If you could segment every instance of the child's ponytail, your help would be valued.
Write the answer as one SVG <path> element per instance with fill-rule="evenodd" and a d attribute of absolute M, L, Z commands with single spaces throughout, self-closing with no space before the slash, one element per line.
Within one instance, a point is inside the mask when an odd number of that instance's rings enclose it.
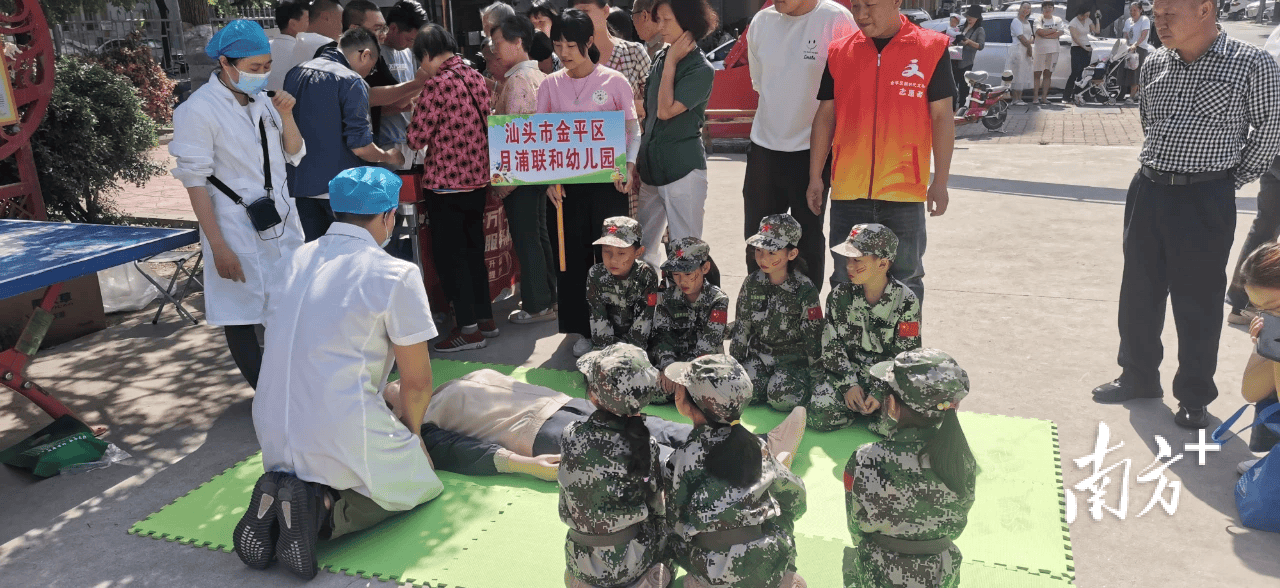
<path fill-rule="evenodd" d="M 939 428 L 925 444 L 923 454 L 928 457 L 931 470 L 941 479 L 943 483 L 963 500 L 973 500 L 976 483 L 977 464 L 960 424 L 955 410 L 945 410 Z"/>
<path fill-rule="evenodd" d="M 745 488 L 757 482 L 762 474 L 762 446 L 759 438 L 740 424 L 729 425 L 711 422 L 709 426 L 718 427 L 731 427 L 731 432 L 725 440 L 709 449 L 706 460 L 706 468 L 709 473 L 734 487 Z"/>
<path fill-rule="evenodd" d="M 603 409 L 598 409 L 595 414 L 598 418 L 604 422 L 623 425 L 623 438 L 627 441 L 629 452 L 629 458 L 626 464 L 627 474 L 635 476 L 644 477 L 649 475 L 649 470 L 651 457 L 650 432 L 645 423 L 645 418 L 643 414 L 626 417 L 622 417 Z"/>

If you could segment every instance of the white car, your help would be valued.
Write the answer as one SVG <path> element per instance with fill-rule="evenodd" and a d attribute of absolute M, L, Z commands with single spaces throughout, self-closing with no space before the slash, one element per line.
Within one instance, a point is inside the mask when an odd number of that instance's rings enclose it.
<path fill-rule="evenodd" d="M 1254 1 L 1246 6 L 1244 13 L 1246 19 L 1250 20 L 1254 20 L 1258 18 L 1258 12 L 1261 2 L 1259 1 Z M 1274 7 L 1274 1 L 1267 1 L 1264 16 L 1265 18 L 1269 19 Z"/>
<path fill-rule="evenodd" d="M 1010 31 L 1010 22 L 1017 17 L 1016 11 L 984 13 L 982 26 L 985 32 L 985 46 L 975 57 L 973 71 L 986 71 L 997 79 L 1006 68 L 1009 52 L 1015 46 Z M 1064 88 L 1071 71 L 1070 42 L 1068 35 L 1064 34 L 1060 39 L 1060 51 L 1056 68 L 1052 71 L 1051 88 L 1060 90 Z M 1108 56 L 1116 40 L 1104 38 L 1092 37 L 1093 52 L 1091 62 Z M 937 19 L 921 24 L 921 27 L 940 32 L 945 32 L 948 25 L 948 19 Z M 1065 11 L 1065 7 L 1056 7 L 1055 12 L 1060 19 Z M 1031 20 L 1037 20 L 1039 12 L 1033 11 Z"/>

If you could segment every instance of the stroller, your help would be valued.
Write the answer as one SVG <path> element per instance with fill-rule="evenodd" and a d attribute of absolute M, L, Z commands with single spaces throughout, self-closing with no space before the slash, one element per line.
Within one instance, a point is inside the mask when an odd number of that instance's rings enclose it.
<path fill-rule="evenodd" d="M 1092 61 L 1076 84 L 1075 100 L 1078 105 L 1083 103 L 1112 104 L 1119 98 L 1121 90 L 1120 85 L 1121 68 L 1126 67 L 1126 62 L 1130 53 L 1128 44 L 1121 38 L 1116 42 L 1109 55 Z"/>

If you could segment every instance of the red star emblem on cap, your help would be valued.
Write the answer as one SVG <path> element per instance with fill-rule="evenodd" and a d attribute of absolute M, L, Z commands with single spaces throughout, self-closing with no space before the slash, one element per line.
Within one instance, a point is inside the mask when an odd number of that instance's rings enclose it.
<path fill-rule="evenodd" d="M 616 233 L 618 231 L 618 227 L 616 226 L 611 226 L 608 228 L 608 232 L 612 234 Z"/>
<path fill-rule="evenodd" d="M 860 232 L 856 229 L 852 229 L 850 233 L 849 238 L 851 239 L 856 238 L 856 237 L 859 233 Z"/>
<path fill-rule="evenodd" d="M 772 226 L 768 224 L 764 224 L 766 225 L 762 225 L 760 230 L 763 232 L 764 231 L 770 231 L 772 228 Z"/>

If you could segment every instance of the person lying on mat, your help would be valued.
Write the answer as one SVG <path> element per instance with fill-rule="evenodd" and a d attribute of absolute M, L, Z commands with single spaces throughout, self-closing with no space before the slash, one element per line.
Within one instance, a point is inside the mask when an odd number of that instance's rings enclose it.
<path fill-rule="evenodd" d="M 337 217 L 324 236 L 302 246 L 274 267 L 266 308 L 264 364 L 253 405 L 253 420 L 266 471 L 254 486 L 248 509 L 233 533 L 234 550 L 246 565 L 262 570 L 278 557 L 298 576 L 308 580 L 316 575 L 316 541 L 368 528 L 389 517 L 435 498 L 444 490 L 426 450 L 440 463 L 473 473 L 524 472 L 555 480 L 555 462 L 549 457 L 534 459 L 527 451 L 518 455 L 447 430 L 421 425 L 431 396 L 432 379 L 428 341 L 437 335 L 420 270 L 411 263 L 395 259 L 382 250 L 393 228 L 401 180 L 383 168 L 361 167 L 340 172 L 329 184 L 330 203 Z M 393 358 L 399 369 L 400 381 L 386 385 Z"/>

